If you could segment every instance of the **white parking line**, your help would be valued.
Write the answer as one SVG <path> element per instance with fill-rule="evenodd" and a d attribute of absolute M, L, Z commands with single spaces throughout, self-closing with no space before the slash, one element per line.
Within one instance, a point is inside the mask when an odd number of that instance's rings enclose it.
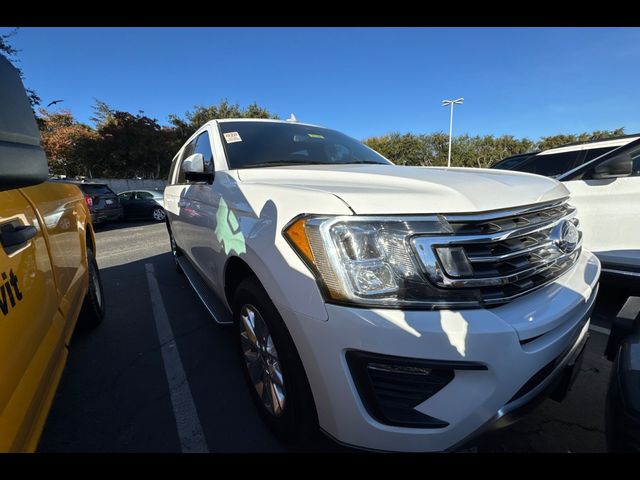
<path fill-rule="evenodd" d="M 589 330 L 595 331 L 595 332 L 607 335 L 609 335 L 610 331 L 610 329 L 605 328 L 601 327 L 591 324 L 589 328 Z"/>
<path fill-rule="evenodd" d="M 157 281 L 155 277 L 153 265 L 148 262 L 145 266 L 155 323 L 159 341 L 161 346 L 161 351 L 178 433 L 183 453 L 205 453 L 209 451 L 203 431 L 192 396 L 191 391 L 180 357 L 173 333 L 165 310 Z"/>

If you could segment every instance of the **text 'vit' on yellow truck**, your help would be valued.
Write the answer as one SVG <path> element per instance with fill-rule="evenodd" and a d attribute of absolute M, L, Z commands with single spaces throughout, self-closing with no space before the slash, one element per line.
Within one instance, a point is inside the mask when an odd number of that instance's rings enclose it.
<path fill-rule="evenodd" d="M 0 452 L 27 451 L 35 450 L 60 379 L 67 356 L 67 347 L 78 319 L 88 326 L 98 325 L 104 317 L 104 298 L 95 257 L 95 244 L 90 215 L 83 195 L 75 185 L 47 182 L 48 172 L 46 156 L 41 148 L 38 128 L 17 71 L 4 57 L 0 56 L 0 395 Z"/>

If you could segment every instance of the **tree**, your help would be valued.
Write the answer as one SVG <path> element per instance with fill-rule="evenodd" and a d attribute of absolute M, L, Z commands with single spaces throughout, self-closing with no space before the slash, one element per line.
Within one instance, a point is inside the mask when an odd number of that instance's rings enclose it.
<path fill-rule="evenodd" d="M 399 165 L 442 166 L 447 165 L 448 147 L 448 135 L 443 132 L 436 132 L 431 134 L 404 134 L 396 133 L 365 139 L 364 143 Z M 517 139 L 508 135 L 499 137 L 489 136 L 482 137 L 478 136 L 461 135 L 452 139 L 452 166 L 486 167 L 495 161 L 514 154 L 532 150 L 533 142 L 528 139 Z"/>
<path fill-rule="evenodd" d="M 21 78 L 24 79 L 24 75 L 21 69 L 15 64 L 20 61 L 15 58 L 19 51 L 9 43 L 9 39 L 17 33 L 18 29 L 17 28 L 6 34 L 0 35 L 0 54 L 4 54 L 6 58 L 10 61 L 18 71 Z M 26 93 L 31 105 L 32 109 L 41 104 L 41 100 L 34 90 L 29 88 L 25 88 Z"/>
<path fill-rule="evenodd" d="M 591 141 L 606 138 L 623 136 L 625 134 L 624 127 L 621 127 L 613 130 L 599 130 L 589 133 L 585 132 L 575 135 L 574 134 L 568 135 L 557 135 L 542 137 L 537 145 L 538 149 L 545 150 L 558 147 L 568 143 Z"/>
<path fill-rule="evenodd" d="M 99 140 L 95 149 L 92 164 L 92 172 L 93 176 L 120 177 L 129 178 L 133 177 L 154 178 L 164 178 L 168 173 L 176 142 L 174 129 L 161 128 L 156 120 L 140 113 L 136 115 L 122 111 L 110 110 L 109 117 L 96 129 Z"/>
<path fill-rule="evenodd" d="M 93 107 L 94 115 L 90 119 L 96 126 L 98 128 L 107 124 L 113 117 L 114 110 L 109 107 L 105 102 L 94 98 L 95 102 Z"/>
<path fill-rule="evenodd" d="M 537 142 L 527 138 L 518 139 L 510 135 L 495 137 L 493 135 L 479 136 L 460 135 L 452 139 L 452 167 L 474 167 L 487 168 L 497 161 L 516 154 L 544 150 L 562 145 L 579 141 L 591 141 L 599 139 L 624 135 L 624 127 L 609 131 L 605 130 L 575 135 L 558 135 L 543 137 Z M 448 145 L 448 135 L 443 132 L 437 132 L 429 134 L 406 134 L 394 133 L 365 139 L 364 143 L 399 165 L 438 166 L 443 166 L 447 164 Z"/>
<path fill-rule="evenodd" d="M 64 174 L 68 176 L 88 175 L 91 165 L 91 159 L 98 137 L 95 131 L 88 126 L 77 122 L 69 110 L 63 110 L 53 113 L 41 108 L 39 119 L 41 138 L 41 144 L 47 155 L 50 171 L 56 174 Z"/>
<path fill-rule="evenodd" d="M 280 118 L 276 115 L 271 113 L 266 109 L 257 105 L 255 102 L 243 109 L 238 103 L 230 104 L 227 99 L 223 99 L 216 105 L 204 106 L 200 105 L 194 106 L 194 111 L 186 111 L 184 119 L 174 114 L 169 114 L 169 121 L 176 129 L 180 144 L 184 143 L 197 129 L 207 122 L 214 119 L 233 118 Z"/>

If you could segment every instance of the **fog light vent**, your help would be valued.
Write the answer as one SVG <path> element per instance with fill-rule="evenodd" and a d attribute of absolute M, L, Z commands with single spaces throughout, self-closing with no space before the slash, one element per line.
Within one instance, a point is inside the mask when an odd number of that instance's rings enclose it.
<path fill-rule="evenodd" d="M 365 408 L 372 417 L 384 424 L 417 428 L 442 428 L 449 425 L 446 421 L 423 414 L 414 408 L 445 387 L 455 377 L 455 369 L 487 369 L 482 365 L 471 362 L 446 362 L 388 356 L 352 350 L 345 355 L 355 384 Z"/>

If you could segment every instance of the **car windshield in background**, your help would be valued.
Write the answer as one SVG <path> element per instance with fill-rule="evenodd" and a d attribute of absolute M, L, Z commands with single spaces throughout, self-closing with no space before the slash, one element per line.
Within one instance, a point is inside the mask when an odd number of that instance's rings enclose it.
<path fill-rule="evenodd" d="M 552 177 L 562 174 L 574 167 L 579 153 L 574 151 L 565 152 L 543 155 L 539 154 L 531 157 L 524 162 L 511 167 L 510 169 L 517 171 L 537 174 L 545 176 Z"/>
<path fill-rule="evenodd" d="M 111 195 L 115 193 L 106 185 L 81 184 L 79 185 L 83 192 L 87 193 L 89 195 L 103 195 L 107 194 Z"/>
<path fill-rule="evenodd" d="M 330 165 L 347 164 L 391 164 L 385 158 L 356 140 L 337 131 L 304 125 L 273 122 L 258 122 L 245 121 L 241 122 L 220 122 L 219 126 L 227 154 L 230 169 L 254 168 L 259 167 L 313 164 L 326 164 Z"/>

